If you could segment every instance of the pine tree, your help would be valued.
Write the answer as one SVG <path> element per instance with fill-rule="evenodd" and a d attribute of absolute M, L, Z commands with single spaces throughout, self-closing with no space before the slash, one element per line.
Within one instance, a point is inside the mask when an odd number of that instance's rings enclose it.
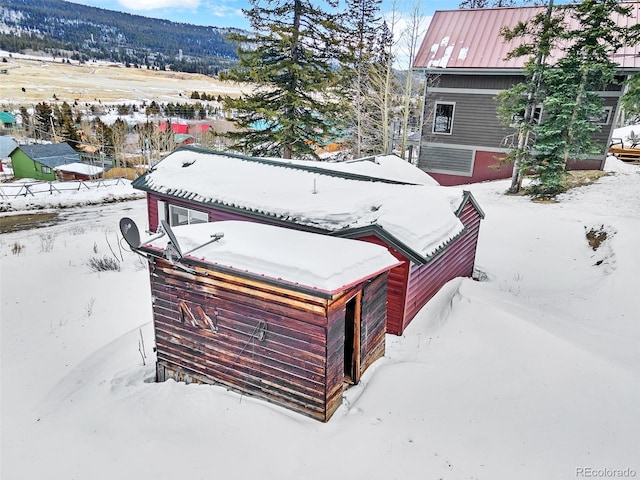
<path fill-rule="evenodd" d="M 36 138 L 49 140 L 51 139 L 53 124 L 53 110 L 50 104 L 42 102 L 37 104 L 36 103 L 34 115 L 34 129 Z"/>
<path fill-rule="evenodd" d="M 540 44 L 547 48 L 551 46 L 550 39 L 555 37 L 563 40 L 565 47 L 561 58 L 551 67 L 541 67 L 539 61 L 547 57 L 549 50 L 542 50 L 534 44 L 523 43 L 512 52 L 512 57 L 535 53 L 537 67 L 532 69 L 530 62 L 526 85 L 515 86 L 511 94 L 502 95 L 502 119 L 508 118 L 505 112 L 517 115 L 522 103 L 517 100 L 518 90 L 526 99 L 525 107 L 530 109 L 541 98 L 544 117 L 539 125 L 532 121 L 532 116 L 519 124 L 529 123 L 524 127 L 536 137 L 531 146 L 519 144 L 515 150 L 525 155 L 515 157 L 519 173 L 532 172 L 537 179 L 532 191 L 535 195 L 551 197 L 562 191 L 567 161 L 571 158 L 579 158 L 596 153 L 604 153 L 592 140 L 592 133 L 599 128 L 592 119 L 601 115 L 603 111 L 602 102 L 597 92 L 602 91 L 615 80 L 616 65 L 612 60 L 614 53 L 625 44 L 632 45 L 637 43 L 640 33 L 640 26 L 636 24 L 629 27 L 620 27 L 614 16 L 631 16 L 631 8 L 614 0 L 583 0 L 580 4 L 556 7 L 556 11 L 573 19 L 576 27 L 569 30 L 561 20 L 547 16 L 546 23 L 539 18 L 528 25 L 519 25 L 513 30 L 505 33 L 513 38 L 524 35 L 532 25 L 544 26 L 539 32 Z"/>
<path fill-rule="evenodd" d="M 565 28 L 563 15 L 553 9 L 553 0 L 549 0 L 547 9 L 526 22 L 520 22 L 512 28 L 503 28 L 501 33 L 507 42 L 523 38 L 528 40 L 521 43 L 507 55 L 507 59 L 525 56 L 529 57 L 524 67 L 524 81 L 502 92 L 497 96 L 498 106 L 498 116 L 504 125 L 517 127 L 512 147 L 504 161 L 514 163 L 512 181 L 509 192 L 516 193 L 521 189 L 522 176 L 533 169 L 532 144 L 535 138 L 535 130 L 541 118 L 535 113 L 545 94 L 545 87 L 542 80 L 545 70 L 549 67 L 547 59 L 555 45 L 554 41 L 563 36 Z"/>
<path fill-rule="evenodd" d="M 238 42 L 239 65 L 224 75 L 225 79 L 252 83 L 256 88 L 236 99 L 227 97 L 224 101 L 226 109 L 235 111 L 234 122 L 239 130 L 228 134 L 234 143 L 234 147 L 258 156 L 274 155 L 284 157 L 315 156 L 314 145 L 319 139 L 328 139 L 343 128 L 343 92 L 337 67 L 344 53 L 340 49 L 340 28 L 336 20 L 336 15 L 323 10 L 310 0 L 250 0 L 251 8 L 245 12 L 249 18 L 253 33 L 249 35 L 233 35 L 232 39 Z M 327 2 L 328 8 L 336 8 L 336 2 Z"/>
<path fill-rule="evenodd" d="M 556 68 L 546 70 L 543 80 L 547 86 L 547 95 L 542 105 L 550 118 L 539 126 L 535 145 L 539 167 L 538 190 L 534 193 L 553 196 L 563 190 L 561 179 L 569 158 L 579 158 L 589 154 L 605 154 L 604 149 L 593 142 L 592 133 L 600 128 L 592 119 L 602 115 L 603 109 L 601 97 L 597 93 L 615 82 L 616 63 L 612 60 L 615 53 L 625 44 L 636 45 L 640 38 L 640 25 L 622 26 L 616 21 L 615 16 L 630 17 L 632 12 L 630 7 L 613 0 L 584 0 L 580 3 L 569 7 L 560 7 L 577 22 L 577 27 L 566 32 L 567 47 L 564 55 L 557 63 Z"/>

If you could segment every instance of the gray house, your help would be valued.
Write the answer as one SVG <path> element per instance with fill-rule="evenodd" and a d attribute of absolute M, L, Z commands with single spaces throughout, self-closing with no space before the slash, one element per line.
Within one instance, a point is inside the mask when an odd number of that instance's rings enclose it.
<path fill-rule="evenodd" d="M 510 177 L 512 165 L 498 162 L 509 150 L 510 136 L 516 129 L 503 126 L 497 116 L 497 104 L 495 97 L 498 93 L 522 81 L 525 58 L 505 60 L 506 55 L 517 45 L 502 38 L 500 31 L 505 26 L 514 26 L 519 22 L 525 22 L 544 10 L 544 6 L 445 11 L 436 11 L 412 67 L 417 70 L 422 70 L 426 76 L 425 108 L 418 166 L 443 185 L 456 185 Z M 601 169 L 604 164 L 622 87 L 615 85 L 600 93 L 606 113 L 596 121 L 602 128 L 593 138 L 603 147 L 600 154 L 585 159 L 569 161 L 568 169 Z M 639 47 L 625 47 L 614 56 L 619 66 L 619 81 L 640 71 Z M 640 2 L 629 3 L 635 10 L 635 19 L 620 18 L 618 23 L 637 22 L 640 17 Z M 543 118 L 545 112 L 537 111 Z"/>

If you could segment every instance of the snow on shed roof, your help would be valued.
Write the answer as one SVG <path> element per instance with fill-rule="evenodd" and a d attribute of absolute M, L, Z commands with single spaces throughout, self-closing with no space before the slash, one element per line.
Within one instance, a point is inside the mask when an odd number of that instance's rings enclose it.
<path fill-rule="evenodd" d="M 384 179 L 407 183 L 422 185 L 439 185 L 439 183 L 430 175 L 394 154 L 386 154 L 384 155 L 370 156 L 341 162 L 319 161 L 292 160 L 291 163 L 302 165 L 308 165 L 338 172 L 344 172 L 374 177 L 380 179 Z"/>
<path fill-rule="evenodd" d="M 134 187 L 203 204 L 213 204 L 336 234 L 347 234 L 371 228 L 386 238 L 391 237 L 394 246 L 423 262 L 463 231 L 463 225 L 454 213 L 463 200 L 463 191 L 435 185 L 416 185 L 319 168 L 307 164 L 301 165 L 284 160 L 262 159 L 182 147 L 164 159 L 149 172 L 133 182 Z"/>
<path fill-rule="evenodd" d="M 316 234 L 251 222 L 237 221 L 216 222 L 177 226 L 172 228 L 181 249 L 186 252 L 206 243 L 217 233 L 225 234 L 221 239 L 200 248 L 186 257 L 200 262 L 273 281 L 316 290 L 332 294 L 343 290 L 354 284 L 372 277 L 395 266 L 399 263 L 384 247 L 365 242 Z M 169 237 L 163 236 L 143 245 L 143 249 L 151 247 L 165 250 Z"/>
<path fill-rule="evenodd" d="M 505 60 L 508 53 L 518 45 L 517 40 L 507 43 L 499 33 L 503 27 L 513 27 L 519 22 L 526 22 L 538 14 L 545 11 L 546 7 L 514 7 L 504 8 L 436 11 L 431 21 L 414 63 L 414 68 L 462 69 L 521 69 L 526 61 L 526 57 Z M 615 54 L 613 60 L 624 69 L 640 69 L 639 47 L 626 46 Z M 635 25 L 640 20 L 640 2 L 627 2 L 634 12 L 631 18 L 616 15 L 617 24 L 627 26 Z M 569 26 L 576 28 L 574 20 Z M 555 52 L 551 57 L 556 57 L 560 52 Z"/>
<path fill-rule="evenodd" d="M 67 164 L 55 168 L 55 170 L 92 176 L 97 175 L 103 172 L 103 168 L 98 166 L 90 165 L 84 163 L 78 162 Z"/>
<path fill-rule="evenodd" d="M 19 147 L 29 158 L 50 168 L 54 168 L 66 164 L 77 162 L 79 159 L 79 155 L 66 143 L 59 143 L 57 144 L 21 145 Z"/>

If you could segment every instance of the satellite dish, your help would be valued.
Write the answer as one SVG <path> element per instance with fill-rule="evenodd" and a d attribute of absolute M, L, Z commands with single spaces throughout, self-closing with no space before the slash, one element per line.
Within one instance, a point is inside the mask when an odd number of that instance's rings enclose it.
<path fill-rule="evenodd" d="M 135 250 L 139 248 L 141 243 L 139 231 L 137 226 L 133 220 L 127 217 L 122 217 L 119 223 L 120 230 L 125 240 L 132 249 Z"/>
<path fill-rule="evenodd" d="M 177 254 L 179 259 L 183 257 L 183 254 L 180 247 L 176 237 L 170 226 L 166 220 L 161 220 L 162 228 L 169 238 L 171 245 Z"/>

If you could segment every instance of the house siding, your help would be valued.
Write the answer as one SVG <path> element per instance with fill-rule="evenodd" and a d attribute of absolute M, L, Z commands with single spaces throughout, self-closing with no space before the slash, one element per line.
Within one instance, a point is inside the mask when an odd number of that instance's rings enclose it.
<path fill-rule="evenodd" d="M 50 173 L 42 173 L 42 164 L 35 162 L 20 149 L 16 149 L 11 156 L 12 165 L 15 178 L 29 178 L 37 180 L 50 181 L 55 181 L 55 170 L 50 169 Z"/>
<path fill-rule="evenodd" d="M 451 135 L 432 134 L 433 115 L 426 116 L 422 136 L 425 142 L 430 142 L 448 145 L 463 145 L 475 147 L 497 147 L 502 145 L 504 138 L 513 130 L 502 126 L 496 115 L 497 104 L 493 95 L 456 93 L 428 93 L 427 106 L 432 113 L 434 101 L 456 102 Z M 419 160 L 424 161 L 422 151 Z"/>
<path fill-rule="evenodd" d="M 496 115 L 498 104 L 495 97 L 498 91 L 508 88 L 522 80 L 520 75 L 480 75 L 442 74 L 438 78 L 433 89 L 427 92 L 425 105 L 427 109 L 422 134 L 422 144 L 417 163 L 418 167 L 429 173 L 442 185 L 457 185 L 511 177 L 512 164 L 500 164 L 498 159 L 504 157 L 516 140 L 514 128 L 504 127 Z M 567 162 L 567 170 L 603 169 L 609 144 L 621 86 L 610 86 L 602 96 L 603 106 L 611 112 L 609 121 L 592 134 L 593 141 L 600 146 L 600 152 L 583 159 L 572 159 Z M 446 135 L 432 133 L 434 102 L 451 102 L 456 104 L 451 133 Z"/>
<path fill-rule="evenodd" d="M 341 404 L 344 383 L 345 303 L 361 291 L 360 342 L 361 373 L 384 354 L 386 272 L 331 299 L 323 298 L 253 280 L 197 267 L 195 273 L 180 270 L 165 260 L 154 258 L 150 266 L 150 273 L 154 324 L 157 352 L 157 381 L 171 378 L 181 381 L 220 384 L 237 391 L 249 394 L 322 421 L 327 421 Z M 193 316 L 185 315 L 185 311 L 194 312 Z"/>
<path fill-rule="evenodd" d="M 387 320 L 388 333 L 401 334 L 404 315 L 404 304 L 406 293 L 406 287 L 409 270 L 409 260 L 377 237 L 370 235 L 356 238 L 360 240 L 365 241 L 386 247 L 392 255 L 404 263 L 390 271 L 388 283 Z M 163 201 L 167 203 L 208 212 L 209 221 L 235 220 L 248 221 L 253 221 L 300 230 L 307 230 L 301 226 L 295 224 L 275 221 L 270 223 L 265 219 L 258 219 L 237 213 L 229 212 L 195 204 L 190 202 L 150 193 L 147 195 L 148 207 L 148 218 L 150 231 L 156 231 L 158 227 L 158 202 Z M 320 232 L 326 234 L 328 232 Z"/>
<path fill-rule="evenodd" d="M 257 282 L 249 288 L 240 280 L 211 273 L 195 275 L 178 270 L 163 260 L 155 259 L 151 269 L 151 288 L 154 299 L 153 310 L 158 359 L 158 381 L 170 377 L 180 380 L 222 384 L 318 419 L 325 420 L 326 348 L 327 337 L 326 300 L 287 291 L 286 298 L 279 290 Z M 193 311 L 200 305 L 217 326 L 217 333 L 183 320 L 179 305 L 182 300 Z M 255 334 L 261 330 L 265 332 L 264 339 Z"/>
<path fill-rule="evenodd" d="M 470 277 L 473 273 L 481 216 L 472 203 L 468 202 L 463 208 L 459 218 L 465 226 L 465 233 L 448 246 L 446 250 L 435 259 L 424 265 L 412 264 L 407 287 L 407 297 L 404 321 L 402 329 L 406 327 L 420 310 L 439 290 L 444 284 L 456 277 Z"/>
<path fill-rule="evenodd" d="M 371 280 L 365 284 L 363 290 L 361 316 L 360 342 L 361 352 L 361 366 L 360 370 L 361 374 L 375 361 L 384 356 L 385 350 L 385 341 L 387 310 L 387 296 L 388 274 L 383 274 Z"/>

